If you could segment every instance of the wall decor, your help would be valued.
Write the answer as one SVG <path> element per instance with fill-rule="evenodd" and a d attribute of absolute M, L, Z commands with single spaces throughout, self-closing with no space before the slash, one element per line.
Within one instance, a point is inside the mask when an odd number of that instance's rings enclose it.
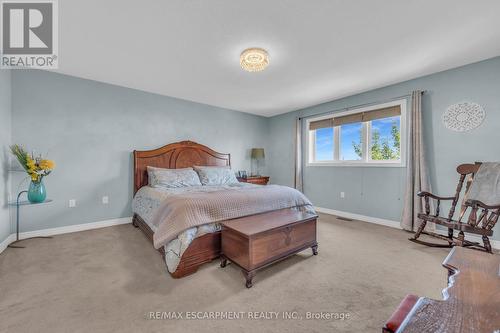
<path fill-rule="evenodd" d="M 485 117 L 485 112 L 482 106 L 476 103 L 472 102 L 464 102 L 450 105 L 443 115 L 442 120 L 445 127 L 451 130 L 461 132 L 468 131 L 480 126 L 483 121 Z"/>

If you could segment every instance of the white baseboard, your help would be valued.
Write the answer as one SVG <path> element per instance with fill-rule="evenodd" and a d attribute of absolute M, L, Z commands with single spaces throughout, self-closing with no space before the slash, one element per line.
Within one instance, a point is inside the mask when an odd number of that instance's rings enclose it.
<path fill-rule="evenodd" d="M 396 221 L 367 216 L 363 215 L 346 212 L 325 208 L 319 207 L 315 207 L 316 211 L 321 213 L 362 221 L 390 227 L 400 229 L 402 229 L 399 221 Z M 468 235 L 467 238 L 468 240 L 482 244 L 482 238 L 478 236 L 472 235 Z M 491 246 L 495 249 L 500 249 L 500 240 L 496 240 L 490 239 Z M 447 230 L 439 230 L 439 229 L 435 232 L 447 236 Z"/>
<path fill-rule="evenodd" d="M 0 243 L 0 253 L 2 253 L 8 246 L 11 243 L 15 240 L 16 236 L 15 234 L 10 234 L 7 238 Z"/>
<path fill-rule="evenodd" d="M 325 208 L 319 207 L 315 207 L 316 212 L 324 213 L 329 215 L 333 215 L 346 218 L 363 221 L 386 226 L 401 229 L 400 222 L 391 220 L 373 217 L 357 214 L 341 211 Z"/>
<path fill-rule="evenodd" d="M 88 223 L 59 227 L 25 232 L 20 233 L 20 239 L 41 236 L 50 236 L 62 234 L 82 231 L 96 229 L 130 223 L 132 222 L 132 217 L 126 217 L 124 218 L 120 218 Z M 0 243 L 0 253 L 4 251 L 10 243 L 16 240 L 16 234 L 10 234 L 5 240 Z"/>

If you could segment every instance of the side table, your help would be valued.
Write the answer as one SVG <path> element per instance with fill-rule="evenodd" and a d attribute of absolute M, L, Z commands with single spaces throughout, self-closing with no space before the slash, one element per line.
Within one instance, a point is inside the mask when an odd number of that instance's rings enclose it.
<path fill-rule="evenodd" d="M 22 191 L 18 194 L 16 202 L 10 203 L 8 204 L 12 206 L 16 206 L 16 240 L 10 244 L 9 243 L 8 247 L 15 248 L 25 248 L 25 246 L 15 245 L 15 244 L 27 239 L 38 238 L 53 238 L 49 236 L 38 236 L 20 239 L 19 236 L 19 222 L 20 210 L 20 206 L 29 205 L 37 205 L 45 203 L 49 203 L 53 201 L 49 199 L 39 203 L 32 203 L 27 200 L 25 201 L 20 201 L 20 198 L 23 193 L 27 193 L 26 189 L 25 191 Z"/>

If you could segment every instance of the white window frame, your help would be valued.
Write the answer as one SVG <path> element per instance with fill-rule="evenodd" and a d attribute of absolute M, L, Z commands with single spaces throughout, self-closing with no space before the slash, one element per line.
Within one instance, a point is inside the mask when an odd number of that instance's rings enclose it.
<path fill-rule="evenodd" d="M 354 109 L 343 112 L 333 113 L 322 116 L 309 119 L 306 120 L 306 150 L 307 161 L 306 166 L 359 166 L 363 167 L 367 166 L 378 167 L 406 167 L 407 154 L 408 148 L 408 135 L 407 130 L 408 126 L 407 107 L 408 99 L 403 99 Z M 371 122 L 362 122 L 362 158 L 359 160 L 340 160 L 340 126 L 334 127 L 334 159 L 329 161 L 315 161 L 315 156 L 316 130 L 309 130 L 309 126 L 310 122 L 316 121 L 329 118 L 349 115 L 358 113 L 371 111 L 392 106 L 400 106 L 401 111 L 400 126 L 400 141 L 401 153 L 400 160 L 384 161 L 370 159 L 372 155 L 367 152 L 371 151 Z"/>

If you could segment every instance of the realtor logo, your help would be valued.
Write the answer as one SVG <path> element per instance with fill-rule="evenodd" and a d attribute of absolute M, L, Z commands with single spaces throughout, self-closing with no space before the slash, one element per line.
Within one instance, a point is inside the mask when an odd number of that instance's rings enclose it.
<path fill-rule="evenodd" d="M 0 16 L 2 20 L 1 29 L 1 68 L 48 68 L 52 69 L 57 68 L 58 63 L 57 58 L 58 47 L 57 2 L 54 0 L 36 1 L 13 1 L 3 0 L 1 3 L 1 12 Z"/>

